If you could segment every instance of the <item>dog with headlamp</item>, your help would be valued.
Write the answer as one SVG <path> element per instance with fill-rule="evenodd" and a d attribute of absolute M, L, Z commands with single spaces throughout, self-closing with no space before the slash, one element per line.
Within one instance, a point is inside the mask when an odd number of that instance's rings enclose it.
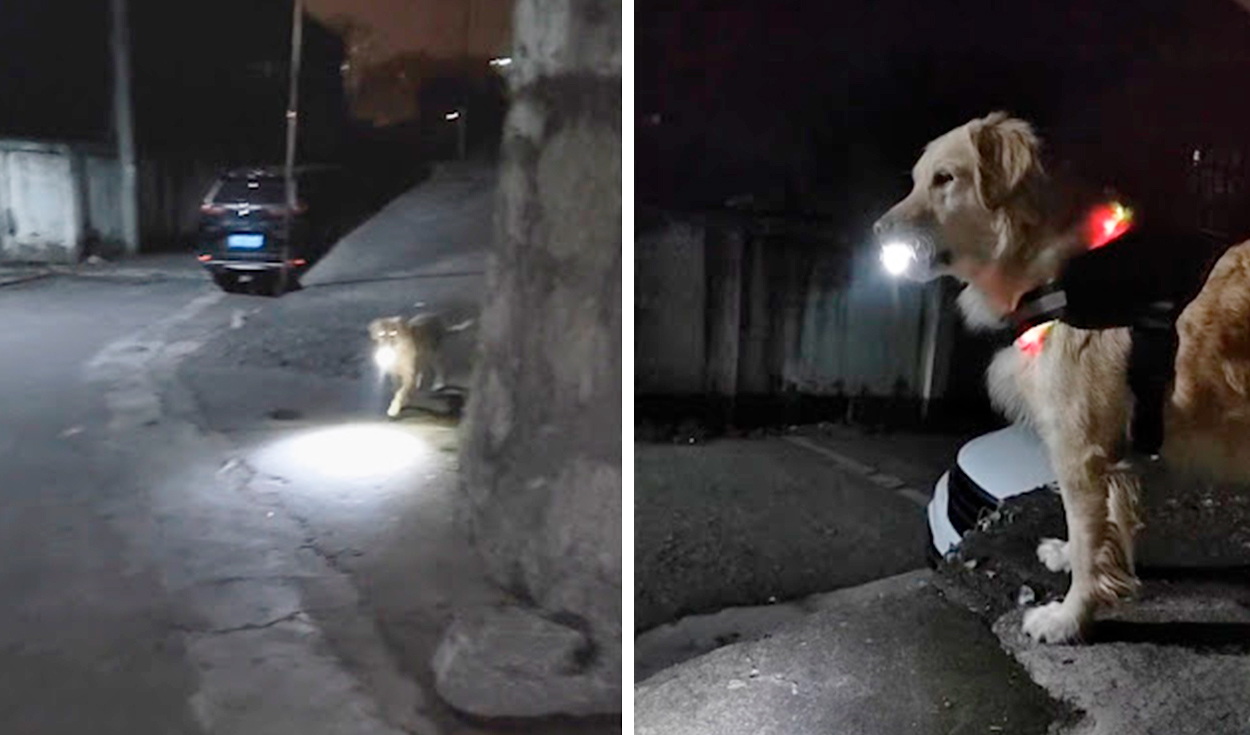
<path fill-rule="evenodd" d="M 986 375 L 992 400 L 1007 417 L 1037 429 L 1057 475 L 1068 527 L 1068 540 L 1042 539 L 1037 549 L 1039 560 L 1054 571 L 1071 571 L 1071 583 L 1066 598 L 1027 611 L 1023 631 L 1043 643 L 1079 640 L 1098 610 L 1136 592 L 1133 539 L 1140 526 L 1138 500 L 1141 462 L 1160 461 L 1187 476 L 1220 482 L 1250 483 L 1250 305 L 1250 241 L 1234 246 L 1137 228 L 1133 211 L 1121 203 L 1088 198 L 1059 184 L 1042 166 L 1039 140 L 1028 123 L 998 112 L 965 124 L 930 142 L 913 169 L 913 189 L 875 224 L 883 263 L 892 273 L 923 281 L 947 274 L 966 284 L 957 301 L 966 323 L 975 328 L 1012 330 L 1013 344 L 997 353 Z"/>
<path fill-rule="evenodd" d="M 374 361 L 378 369 L 396 383 L 396 390 L 387 410 L 388 417 L 396 418 L 410 400 L 414 391 L 426 388 L 431 392 L 443 390 L 445 374 L 442 353 L 444 340 L 447 334 L 466 330 L 473 324 L 472 319 L 449 327 L 437 314 L 423 314 L 410 318 L 395 316 L 379 318 L 369 323 L 368 330 L 374 349 Z"/>

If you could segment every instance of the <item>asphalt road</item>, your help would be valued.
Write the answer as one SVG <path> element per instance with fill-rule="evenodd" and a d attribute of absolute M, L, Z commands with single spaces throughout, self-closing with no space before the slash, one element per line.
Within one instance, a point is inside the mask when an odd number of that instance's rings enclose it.
<path fill-rule="evenodd" d="M 421 692 L 397 670 L 381 637 L 360 614 L 355 587 L 298 519 L 255 489 L 247 455 L 202 424 L 192 395 L 174 379 L 175 366 L 208 344 L 227 312 L 224 296 L 200 278 L 83 279 L 51 277 L 0 291 L 0 311 L 7 319 L 0 360 L 2 497 L 0 535 L 6 560 L 0 575 L 0 630 L 7 654 L 0 665 L 0 732 L 78 733 L 396 733 L 433 730 Z M 338 651 L 345 631 L 351 633 L 350 656 Z"/>
<path fill-rule="evenodd" d="M 109 343 L 182 306 L 188 299 L 188 284 L 124 285 L 45 279 L 0 289 L 0 458 L 0 596 L 5 602 L 0 607 L 0 730 L 6 732 L 189 733 L 200 732 L 187 705 L 196 688 L 196 672 L 189 662 L 159 570 L 138 551 L 113 520 L 135 499 L 124 468 L 103 445 L 110 416 L 102 394 L 85 380 L 85 363 Z"/>
<path fill-rule="evenodd" d="M 418 409 L 394 423 L 383 418 L 385 392 L 367 362 L 366 320 L 423 306 L 459 317 L 471 316 L 482 278 L 464 273 L 323 286 L 272 299 L 221 293 L 188 258 L 92 276 L 56 275 L 0 287 L 0 548 L 0 651 L 0 733 L 396 734 L 451 735 L 620 733 L 619 721 L 558 718 L 505 722 L 465 719 L 440 702 L 432 691 L 429 661 L 441 633 L 458 608 L 491 604 L 496 598 L 454 517 L 459 452 L 455 418 Z M 474 335 L 470 329 L 450 344 L 450 383 L 466 383 Z"/>
<path fill-rule="evenodd" d="M 753 439 L 725 439 L 697 445 L 635 444 L 635 630 L 642 631 L 690 614 L 713 612 L 722 608 L 789 600 L 854 585 L 924 566 L 925 519 L 915 491 L 903 495 L 843 468 L 825 456 L 776 437 Z"/>

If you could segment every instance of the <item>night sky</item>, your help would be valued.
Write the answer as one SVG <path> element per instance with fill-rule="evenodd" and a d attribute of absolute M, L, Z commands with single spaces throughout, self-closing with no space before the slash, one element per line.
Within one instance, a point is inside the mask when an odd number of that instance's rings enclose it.
<path fill-rule="evenodd" d="M 320 19 L 329 22 L 348 19 L 361 31 L 369 62 L 377 62 L 400 53 L 422 52 L 437 57 L 463 56 L 467 47 L 469 55 L 491 57 L 507 53 L 510 45 L 512 0 L 306 0 L 307 8 Z"/>
<path fill-rule="evenodd" d="M 636 105 L 639 116 L 637 179 L 638 199 L 668 206 L 715 207 L 730 195 L 767 190 L 820 191 L 842 211 L 859 208 L 862 218 L 905 186 L 905 176 L 924 141 L 973 117 L 1000 107 L 1034 120 L 1057 152 L 1085 160 L 1101 154 L 1103 169 L 1123 177 L 1165 126 L 1178 137 L 1220 134 L 1245 125 L 1248 95 L 1229 95 L 1231 80 L 1250 78 L 1250 14 L 1231 0 L 1111 2 L 1104 0 L 957 0 L 938 2 L 855 0 L 833 4 L 798 0 L 786 4 L 743 0 L 639 0 L 637 7 Z"/>
<path fill-rule="evenodd" d="M 237 113 L 255 105 L 269 105 L 273 87 L 264 77 L 274 75 L 273 61 L 284 63 L 289 54 L 289 0 L 221 0 L 194 11 L 185 3 L 162 0 L 130 0 L 137 116 L 165 129 L 174 126 L 166 118 L 195 124 L 207 117 L 219 118 L 222 125 L 240 124 Z M 108 140 L 111 129 L 111 61 L 109 55 L 109 3 L 105 0 L 5 0 L 0 27 L 0 84 L 4 101 L 0 108 L 0 135 L 50 139 Z M 435 57 L 456 57 L 468 52 L 484 58 L 507 52 L 510 42 L 511 0 L 306 0 L 312 16 L 337 28 L 350 24 L 355 34 L 344 50 L 357 53 L 362 63 L 380 63 L 396 55 L 420 53 Z M 194 106 L 194 119 L 182 113 L 185 106 Z"/>
<path fill-rule="evenodd" d="M 0 135 L 46 138 L 97 138 L 107 129 L 111 82 L 108 66 L 108 2 L 101 0 L 4 0 L 0 28 Z"/>

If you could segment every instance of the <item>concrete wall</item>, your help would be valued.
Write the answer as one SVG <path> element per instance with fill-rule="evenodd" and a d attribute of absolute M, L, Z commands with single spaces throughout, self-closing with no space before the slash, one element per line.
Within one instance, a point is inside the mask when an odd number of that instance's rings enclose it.
<path fill-rule="evenodd" d="M 698 393 L 703 391 L 706 341 L 703 315 L 706 311 L 704 228 L 697 223 L 675 223 L 638 235 L 635 244 L 635 343 L 636 351 L 635 382 L 640 387 L 663 386 L 674 393 Z"/>
<path fill-rule="evenodd" d="M 636 244 L 635 388 L 642 395 L 766 396 L 787 393 L 892 395 L 901 383 L 910 395 L 941 398 L 945 387 L 954 319 L 940 286 L 895 281 L 882 272 L 875 250 L 837 245 L 829 234 L 764 226 L 748 216 L 704 217 L 671 215 L 661 225 L 639 234 Z"/>
<path fill-rule="evenodd" d="M 75 155 L 69 145 L 11 141 L 0 141 L 0 212 L 4 213 L 0 226 L 0 259 L 10 261 L 68 263 L 76 261 L 80 250 L 83 227 L 82 207 L 79 194 Z"/>
<path fill-rule="evenodd" d="M 73 263 L 92 254 L 115 258 L 124 252 L 120 215 L 120 181 L 116 155 L 109 147 L 90 144 L 0 140 L 0 260 L 32 262 Z M 181 156 L 159 155 L 142 159 L 139 170 L 140 251 L 188 247 L 198 228 L 200 202 L 217 176 L 216 164 Z"/>
<path fill-rule="evenodd" d="M 840 286 L 813 278 L 807 286 L 801 336 L 791 374 L 785 377 L 802 392 L 828 393 L 839 380 L 849 393 L 891 394 L 897 381 L 903 381 L 911 391 L 918 392 L 923 379 L 922 351 L 925 302 L 922 288 L 915 284 L 896 281 L 884 274 L 874 252 L 857 252 L 852 259 L 852 276 L 849 282 Z"/>
<path fill-rule="evenodd" d="M 85 156 L 83 169 L 86 177 L 88 238 L 94 238 L 92 248 L 104 252 L 120 252 L 123 248 L 123 237 L 120 210 L 120 174 L 119 165 L 116 158 L 96 155 Z"/>
<path fill-rule="evenodd" d="M 92 144 L 56 143 L 16 140 L 0 140 L 0 260 L 28 262 L 74 263 L 91 254 L 111 255 L 122 252 L 117 159 L 106 147 Z"/>
<path fill-rule="evenodd" d="M 478 354 L 464 430 L 462 514 L 492 578 L 513 602 L 502 608 L 460 611 L 432 661 L 438 692 L 454 707 L 481 716 L 591 715 L 621 711 L 621 100 L 621 3 L 617 0 L 517 0 L 513 60 L 508 76 L 513 100 L 505 128 L 496 220 L 496 243 L 480 325 Z"/>

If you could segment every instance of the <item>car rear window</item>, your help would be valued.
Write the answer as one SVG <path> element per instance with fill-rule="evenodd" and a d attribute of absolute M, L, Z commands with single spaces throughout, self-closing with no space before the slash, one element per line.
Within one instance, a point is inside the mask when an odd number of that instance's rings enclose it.
<path fill-rule="evenodd" d="M 214 199 L 215 203 L 245 203 L 265 205 L 282 204 L 285 200 L 285 188 L 283 179 L 228 179 L 223 182 Z"/>

